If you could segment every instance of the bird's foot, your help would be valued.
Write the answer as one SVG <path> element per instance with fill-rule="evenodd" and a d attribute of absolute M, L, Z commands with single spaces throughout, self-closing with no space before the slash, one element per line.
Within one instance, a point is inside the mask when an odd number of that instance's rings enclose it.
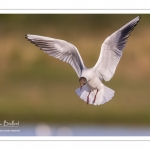
<path fill-rule="evenodd" d="M 94 98 L 93 103 L 94 105 L 95 102 L 98 91 L 98 88 Z"/>
<path fill-rule="evenodd" d="M 91 91 L 90 91 L 87 97 L 87 104 L 89 104 L 89 96 Z"/>
<path fill-rule="evenodd" d="M 94 105 L 96 98 L 96 97 L 95 95 L 93 102 Z"/>
<path fill-rule="evenodd" d="M 87 98 L 87 104 L 89 104 L 89 95 Z"/>

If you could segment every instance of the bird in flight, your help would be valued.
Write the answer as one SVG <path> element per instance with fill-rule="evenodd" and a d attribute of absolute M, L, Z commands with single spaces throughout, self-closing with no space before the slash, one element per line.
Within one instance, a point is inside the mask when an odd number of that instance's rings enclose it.
<path fill-rule="evenodd" d="M 70 64 L 76 72 L 79 79 L 80 88 L 76 89 L 75 91 L 78 96 L 88 104 L 98 105 L 103 104 L 108 101 L 111 100 L 114 95 L 115 91 L 105 86 L 102 82 L 102 80 L 109 81 L 113 76 L 115 72 L 117 66 L 122 56 L 123 50 L 129 37 L 131 32 L 133 31 L 135 26 L 136 26 L 140 19 L 140 15 L 126 24 L 122 27 L 106 38 L 101 47 L 101 50 L 100 55 L 97 62 L 93 68 L 86 68 L 81 57 L 77 48 L 72 44 L 66 41 L 58 39 L 43 36 L 27 34 L 25 36 L 30 42 L 34 44 L 46 53 L 65 62 Z"/>

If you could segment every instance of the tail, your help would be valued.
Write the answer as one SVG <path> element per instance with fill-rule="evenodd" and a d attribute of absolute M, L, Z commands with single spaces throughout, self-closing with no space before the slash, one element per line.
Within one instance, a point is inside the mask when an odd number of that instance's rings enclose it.
<path fill-rule="evenodd" d="M 96 99 L 94 103 L 93 103 L 95 95 L 97 90 L 95 90 L 91 91 L 90 95 L 89 96 L 89 104 L 98 105 L 104 104 L 105 103 L 112 99 L 112 98 L 114 95 L 115 91 L 109 88 L 102 84 L 101 88 L 98 92 L 96 96 Z M 87 98 L 90 91 L 90 88 L 85 84 L 82 88 L 81 92 L 79 87 L 77 90 L 76 88 L 76 93 L 80 98 L 86 102 L 87 102 Z"/>

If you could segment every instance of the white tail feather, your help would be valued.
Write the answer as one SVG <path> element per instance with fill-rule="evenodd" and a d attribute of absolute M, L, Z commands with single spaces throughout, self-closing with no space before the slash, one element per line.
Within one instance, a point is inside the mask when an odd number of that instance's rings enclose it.
<path fill-rule="evenodd" d="M 114 95 L 114 93 L 115 91 L 109 88 L 102 84 L 101 88 L 98 92 L 97 95 L 96 94 L 97 91 L 97 90 L 90 91 L 90 88 L 86 85 L 83 86 L 81 91 L 80 92 L 80 88 L 76 89 L 76 92 L 79 97 L 86 102 L 87 102 L 87 98 L 89 93 L 90 92 L 90 93 L 89 98 L 89 104 L 97 105 L 103 104 L 107 102 L 112 99 L 112 98 Z M 94 99 L 95 95 L 96 95 L 95 103 L 93 104 Z"/>

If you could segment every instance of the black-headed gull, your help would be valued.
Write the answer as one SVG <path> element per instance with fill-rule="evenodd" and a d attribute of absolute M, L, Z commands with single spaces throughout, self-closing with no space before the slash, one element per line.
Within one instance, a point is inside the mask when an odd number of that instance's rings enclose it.
<path fill-rule="evenodd" d="M 105 86 L 102 82 L 102 80 L 108 81 L 111 79 L 115 72 L 117 66 L 122 55 L 123 50 L 126 44 L 128 38 L 130 34 L 139 21 L 140 20 L 140 16 L 138 16 L 108 37 L 106 38 L 101 47 L 101 52 L 98 60 L 96 64 L 93 68 L 86 68 L 79 53 L 77 48 L 73 45 L 70 43 L 63 40 L 56 39 L 48 37 L 27 34 L 26 37 L 27 39 L 37 46 L 42 50 L 50 55 L 63 61 L 70 64 L 73 67 L 77 74 L 79 78 L 80 88 L 79 88 L 75 90 L 78 96 L 88 104 L 100 105 L 111 100 L 114 95 L 114 90 L 111 89 Z"/>

